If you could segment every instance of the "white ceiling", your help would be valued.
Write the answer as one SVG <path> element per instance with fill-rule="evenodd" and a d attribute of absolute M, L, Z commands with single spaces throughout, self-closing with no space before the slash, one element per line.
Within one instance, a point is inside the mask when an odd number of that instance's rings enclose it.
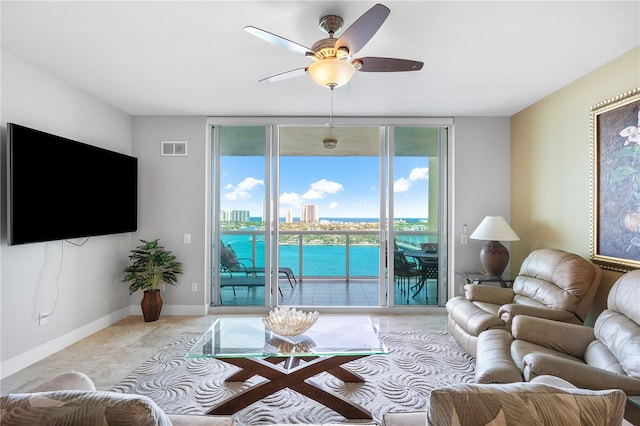
<path fill-rule="evenodd" d="M 318 27 L 319 18 L 330 13 L 343 16 L 346 28 L 376 3 L 361 1 L 158 1 L 42 1 L 1 1 L 1 34 L 2 48 L 132 115 L 289 116 L 327 116 L 330 94 L 307 75 L 271 84 L 257 84 L 258 79 L 308 65 L 310 60 L 244 32 L 243 27 L 252 25 L 309 47 L 317 40 L 327 36 Z M 424 61 L 422 71 L 398 73 L 355 73 L 349 87 L 336 90 L 334 112 L 335 116 L 510 116 L 640 44 L 640 1 L 492 1 L 390 1 L 383 2 L 392 12 L 377 33 L 356 56 L 384 56 Z"/>

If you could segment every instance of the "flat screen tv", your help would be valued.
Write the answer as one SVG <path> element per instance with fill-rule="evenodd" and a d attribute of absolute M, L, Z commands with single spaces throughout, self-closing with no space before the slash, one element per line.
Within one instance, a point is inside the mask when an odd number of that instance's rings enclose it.
<path fill-rule="evenodd" d="M 8 172 L 8 244 L 12 245 L 131 232 L 137 230 L 137 158 L 8 122 L 7 126 Z"/>

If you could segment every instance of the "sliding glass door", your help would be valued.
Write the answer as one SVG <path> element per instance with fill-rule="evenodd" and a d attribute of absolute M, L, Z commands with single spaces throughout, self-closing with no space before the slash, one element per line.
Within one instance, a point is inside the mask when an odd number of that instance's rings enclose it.
<path fill-rule="evenodd" d="M 279 165 L 278 172 L 280 221 L 278 225 L 280 265 L 292 267 L 298 275 L 299 284 L 282 303 L 300 306 L 385 306 L 384 294 L 380 294 L 380 262 L 381 220 L 380 216 L 381 192 L 381 147 L 385 146 L 380 126 L 356 127 L 343 126 L 332 129 L 330 135 L 326 126 L 279 126 Z M 336 141 L 336 145 L 324 143 L 327 138 Z"/>
<path fill-rule="evenodd" d="M 395 274 L 395 305 L 410 304 L 416 300 L 427 305 L 439 305 L 446 295 L 445 279 L 446 275 L 446 237 L 445 226 L 446 187 L 443 185 L 446 153 L 447 129 L 443 127 L 421 127 L 403 126 L 393 128 L 393 156 L 390 166 L 393 171 L 392 212 L 393 222 L 394 260 L 399 269 Z M 401 268 L 407 265 L 416 272 L 407 273 Z M 408 263 L 397 262 L 398 258 Z"/>
<path fill-rule="evenodd" d="M 211 237 L 212 245 L 211 304 L 216 306 L 386 307 L 444 305 L 446 291 L 446 172 L 447 126 L 394 126 L 342 124 L 331 129 L 323 125 L 298 124 L 234 125 L 212 123 L 211 132 Z M 398 267 L 397 254 L 402 254 L 413 270 L 407 277 Z"/>
<path fill-rule="evenodd" d="M 212 240 L 212 282 L 218 284 L 212 288 L 212 305 L 226 305 L 263 306 L 272 302 L 265 297 L 265 288 L 269 288 L 270 265 L 269 234 L 269 204 L 270 194 L 268 173 L 270 172 L 268 127 L 263 126 L 217 126 L 212 133 L 214 137 L 212 161 L 212 183 L 215 201 L 212 220 L 213 225 Z"/>

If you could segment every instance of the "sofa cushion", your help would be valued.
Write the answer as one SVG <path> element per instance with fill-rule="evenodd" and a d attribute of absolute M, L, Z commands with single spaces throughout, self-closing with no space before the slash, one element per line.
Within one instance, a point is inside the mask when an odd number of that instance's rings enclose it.
<path fill-rule="evenodd" d="M 81 426 L 91 425 L 128 426 L 171 426 L 171 422 L 164 412 L 148 397 L 143 396 L 110 392 L 74 390 L 42 392 L 19 394 L 9 394 L 0 398 L 0 423 L 4 426 L 36 426 L 40 425 Z"/>
<path fill-rule="evenodd" d="M 603 425 L 620 425 L 622 421 L 626 397 L 621 390 L 594 391 L 581 389 L 565 389 L 540 383 L 512 383 L 503 385 L 464 384 L 436 389 L 431 393 L 429 409 L 427 415 L 427 425 L 489 425 L 493 426 L 504 425 L 582 425 L 586 424 Z"/>
<path fill-rule="evenodd" d="M 80 372 L 68 371 L 57 375 L 36 387 L 29 390 L 30 393 L 37 392 L 57 391 L 64 390 L 96 390 L 94 383 L 86 374 Z"/>

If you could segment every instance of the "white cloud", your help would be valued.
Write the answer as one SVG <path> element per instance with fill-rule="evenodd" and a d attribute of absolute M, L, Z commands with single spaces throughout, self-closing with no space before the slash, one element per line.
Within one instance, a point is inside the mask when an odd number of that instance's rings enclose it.
<path fill-rule="evenodd" d="M 309 190 L 302 195 L 302 198 L 307 200 L 320 199 L 324 198 L 328 194 L 335 194 L 343 190 L 344 188 L 342 184 L 324 179 L 319 180 L 319 181 L 312 183 Z"/>
<path fill-rule="evenodd" d="M 311 189 L 321 192 L 330 194 L 334 194 L 339 192 L 343 190 L 343 186 L 342 184 L 324 179 L 320 179 L 322 180 L 316 182 L 311 185 Z"/>
<path fill-rule="evenodd" d="M 280 203 L 283 204 L 290 205 L 295 207 L 299 207 L 301 204 L 301 198 L 299 194 L 294 192 L 290 193 L 289 193 L 284 192 L 280 197 Z"/>
<path fill-rule="evenodd" d="M 232 191 L 224 195 L 225 199 L 230 200 L 245 200 L 251 198 L 253 192 L 256 188 L 264 185 L 264 181 L 251 177 L 246 178 L 235 187 L 232 185 L 227 185 L 225 189 Z"/>
<path fill-rule="evenodd" d="M 400 178 L 395 181 L 394 182 L 394 192 L 403 192 L 408 191 L 411 186 L 411 181 L 405 178 Z"/>
<path fill-rule="evenodd" d="M 324 198 L 327 194 L 311 189 L 310 189 L 302 195 L 302 198 L 306 200 L 311 200 L 320 199 Z"/>
<path fill-rule="evenodd" d="M 428 167 L 424 167 L 422 168 L 419 167 L 412 169 L 408 178 L 412 181 L 420 180 L 424 180 L 428 179 L 429 168 Z"/>
<path fill-rule="evenodd" d="M 338 203 L 336 202 L 332 202 L 329 204 L 329 208 L 334 209 L 338 207 Z"/>

